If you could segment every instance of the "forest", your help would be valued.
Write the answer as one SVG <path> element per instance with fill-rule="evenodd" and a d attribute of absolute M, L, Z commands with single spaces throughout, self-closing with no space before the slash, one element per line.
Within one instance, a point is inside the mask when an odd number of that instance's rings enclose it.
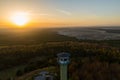
<path fill-rule="evenodd" d="M 59 80 L 59 65 L 57 62 L 57 53 L 63 52 L 67 52 L 71 54 L 71 61 L 68 68 L 69 73 L 68 78 L 69 76 L 69 80 L 120 80 L 120 48 L 116 46 L 110 46 L 109 44 L 95 43 L 79 41 L 61 41 L 59 42 L 46 42 L 38 44 L 28 45 L 19 45 L 5 46 L 1 46 L 0 49 L 0 70 L 1 72 L 0 74 L 2 74 L 2 72 L 5 72 L 5 70 L 16 67 L 17 68 L 14 74 L 14 75 L 6 77 L 5 76 L 5 75 L 2 76 L 0 75 L 0 80 L 9 80 L 13 79 L 18 80 L 33 80 L 33 77 L 36 75 L 34 74 L 32 75 L 30 79 L 24 78 L 19 78 L 33 71 L 40 69 L 54 67 L 52 71 L 57 74 L 55 77 L 56 80 Z M 22 66 L 22 68 L 18 68 L 21 66 Z"/>

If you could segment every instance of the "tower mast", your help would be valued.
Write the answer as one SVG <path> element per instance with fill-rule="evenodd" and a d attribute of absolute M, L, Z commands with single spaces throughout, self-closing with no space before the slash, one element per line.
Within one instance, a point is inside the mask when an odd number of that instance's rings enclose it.
<path fill-rule="evenodd" d="M 64 53 L 61 53 L 57 54 L 58 58 L 58 62 L 60 65 L 60 80 L 67 80 L 67 67 L 70 62 L 69 58 L 70 56 L 70 54 L 68 53 L 62 52 Z"/>

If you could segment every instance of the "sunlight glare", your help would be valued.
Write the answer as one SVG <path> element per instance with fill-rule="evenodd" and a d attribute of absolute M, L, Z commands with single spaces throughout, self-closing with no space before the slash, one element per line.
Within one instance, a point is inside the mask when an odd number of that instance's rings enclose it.
<path fill-rule="evenodd" d="M 11 17 L 12 22 L 17 25 L 19 26 L 23 26 L 23 25 L 27 24 L 28 20 L 29 20 L 27 16 L 28 16 L 28 14 L 24 12 L 16 12 L 18 13 L 14 13 Z"/>

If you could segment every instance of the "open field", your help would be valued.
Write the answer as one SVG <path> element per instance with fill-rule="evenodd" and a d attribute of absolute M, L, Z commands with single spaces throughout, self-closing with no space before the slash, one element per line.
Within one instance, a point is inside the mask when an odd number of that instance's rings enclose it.
<path fill-rule="evenodd" d="M 0 29 L 0 45 L 18 45 L 16 44 L 20 45 L 25 44 L 31 44 L 29 45 L 34 44 L 36 44 L 45 42 L 64 41 L 75 41 L 78 40 L 74 38 L 61 35 L 58 35 L 56 31 L 53 31 L 53 29 L 43 29 L 39 28 L 25 29 L 13 29 L 15 28 L 6 29 L 2 28 L 4 29 Z"/>

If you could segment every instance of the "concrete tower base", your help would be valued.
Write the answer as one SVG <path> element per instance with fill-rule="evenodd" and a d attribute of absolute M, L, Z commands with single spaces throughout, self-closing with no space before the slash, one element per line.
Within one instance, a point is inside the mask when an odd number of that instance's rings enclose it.
<path fill-rule="evenodd" d="M 60 67 L 60 73 L 61 79 L 59 80 L 67 80 L 67 65 L 65 64 L 61 64 Z"/>

